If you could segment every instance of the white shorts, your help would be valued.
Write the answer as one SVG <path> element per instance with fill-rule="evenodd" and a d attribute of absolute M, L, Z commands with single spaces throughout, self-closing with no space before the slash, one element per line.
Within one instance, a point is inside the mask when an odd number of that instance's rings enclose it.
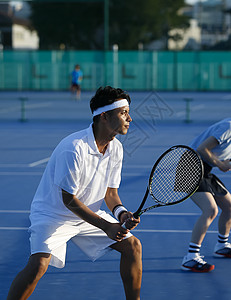
<path fill-rule="evenodd" d="M 59 268 L 63 268 L 65 264 L 67 241 L 71 240 L 93 261 L 94 261 L 112 249 L 108 247 L 116 242 L 111 239 L 100 229 L 84 221 L 76 224 L 70 223 L 59 223 L 57 220 L 50 217 L 31 215 L 30 217 L 31 221 L 31 225 L 29 229 L 30 235 L 31 254 L 40 253 L 49 253 L 52 255 L 50 265 Z M 98 211 L 97 214 L 111 223 L 119 222 L 109 214 L 103 211 Z M 127 238 L 133 235 L 129 232 L 126 237 Z"/>

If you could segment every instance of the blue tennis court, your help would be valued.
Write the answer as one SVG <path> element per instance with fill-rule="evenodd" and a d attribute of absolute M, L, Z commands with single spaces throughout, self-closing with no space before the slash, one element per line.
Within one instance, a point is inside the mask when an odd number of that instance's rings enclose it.
<path fill-rule="evenodd" d="M 28 234 L 30 204 L 51 153 L 62 138 L 73 132 L 87 127 L 92 119 L 89 106 L 89 101 L 94 92 L 83 92 L 81 101 L 74 101 L 68 92 L 0 92 L 0 187 L 1 191 L 0 214 L 0 299 L 5 300 L 10 285 L 14 277 L 25 265 L 30 254 Z M 231 106 L 231 93 L 220 93 L 161 92 L 157 94 L 149 92 L 131 92 L 132 103 L 131 110 L 132 123 L 128 135 L 120 138 L 124 146 L 124 161 L 121 186 L 119 190 L 120 197 L 127 208 L 134 212 L 143 197 L 151 167 L 160 154 L 172 145 L 188 143 L 205 128 L 217 121 L 230 116 Z M 209 299 L 213 300 L 217 299 L 228 300 L 231 294 L 230 276 L 231 260 L 212 258 L 213 250 L 217 237 L 217 219 L 212 223 L 202 245 L 201 253 L 209 263 L 215 264 L 215 271 L 205 274 L 188 273 L 180 270 L 181 260 L 187 251 L 193 225 L 200 212 L 190 199 L 175 206 L 155 209 L 143 215 L 141 223 L 133 233 L 141 240 L 143 247 L 143 276 L 141 298 L 147 300 L 153 299 L 166 300 L 170 298 L 176 300 Z M 75 246 L 69 241 L 65 268 L 61 269 L 50 267 L 39 283 L 30 300 L 73 299 L 104 299 L 116 300 L 125 298 L 119 272 L 120 255 L 113 251 L 93 263 Z M 231 190 L 231 173 L 224 174 L 216 169 L 216 174 L 223 180 L 229 190 Z"/>

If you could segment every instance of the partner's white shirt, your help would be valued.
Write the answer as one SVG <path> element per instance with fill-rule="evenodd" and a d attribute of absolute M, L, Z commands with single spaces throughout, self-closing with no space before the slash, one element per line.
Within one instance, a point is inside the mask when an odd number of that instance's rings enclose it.
<path fill-rule="evenodd" d="M 37 190 L 31 206 L 31 215 L 38 213 L 42 216 L 46 217 L 51 217 L 62 222 L 83 222 L 75 214 L 65 207 L 62 198 L 62 189 L 75 196 L 83 203 L 89 207 L 92 211 L 97 212 L 101 207 L 106 191 L 108 187 L 114 188 L 118 188 L 121 180 L 121 173 L 123 154 L 122 144 L 115 138 L 110 142 L 104 155 L 100 153 L 96 144 L 91 124 L 87 129 L 74 133 L 68 136 L 61 141 L 54 151 L 49 161 Z"/>
<path fill-rule="evenodd" d="M 211 151 L 217 156 L 219 160 L 222 160 L 231 159 L 231 118 L 228 118 L 214 124 L 208 128 L 203 132 L 196 138 L 193 140 L 190 146 L 194 149 L 196 150 L 201 143 L 209 137 L 212 136 L 217 140 L 219 144 L 214 148 Z"/>

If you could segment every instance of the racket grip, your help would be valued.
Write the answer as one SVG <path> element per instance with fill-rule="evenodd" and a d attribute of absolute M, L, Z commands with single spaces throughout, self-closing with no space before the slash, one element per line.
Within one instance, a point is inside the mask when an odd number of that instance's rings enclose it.
<path fill-rule="evenodd" d="M 133 213 L 133 216 L 136 220 L 139 216 L 140 212 L 139 211 L 135 211 L 137 212 Z M 128 229 L 126 226 L 126 221 L 120 226 L 123 227 L 124 229 Z"/>
<path fill-rule="evenodd" d="M 124 222 L 121 226 L 122 228 L 127 229 L 126 224 L 126 222 Z"/>
<path fill-rule="evenodd" d="M 139 215 L 139 211 L 137 211 L 133 213 L 133 217 L 136 219 L 138 219 Z"/>

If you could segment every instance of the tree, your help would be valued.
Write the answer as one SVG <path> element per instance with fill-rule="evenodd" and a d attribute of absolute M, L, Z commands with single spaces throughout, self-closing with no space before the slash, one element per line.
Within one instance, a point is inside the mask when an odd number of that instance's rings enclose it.
<path fill-rule="evenodd" d="M 30 4 L 32 9 L 31 20 L 40 37 L 40 49 L 59 49 L 61 44 L 65 45 L 66 49 L 102 49 L 103 45 L 103 15 L 102 2 L 95 3 L 61 2 L 31 2 Z"/>
<path fill-rule="evenodd" d="M 103 2 L 84 2 L 59 2 L 55 3 L 47 2 L 31 2 L 32 11 L 31 20 L 40 37 L 40 49 L 58 49 L 62 43 L 69 49 L 95 49 L 102 50 L 104 46 L 104 17 Z M 109 0 L 109 42 L 111 47 L 114 44 L 118 44 L 120 49 L 125 50 L 137 49 L 138 42 L 146 45 L 155 40 L 164 38 L 167 42 L 169 30 L 173 28 L 184 28 L 188 26 L 188 22 L 186 17 L 178 14 L 179 9 L 185 5 L 183 0 Z"/>
<path fill-rule="evenodd" d="M 187 28 L 189 25 L 187 17 L 178 14 L 179 9 L 185 5 L 184 0 L 143 0 L 145 1 L 137 0 L 112 0 L 112 5 L 114 8 L 110 18 L 111 20 L 110 27 L 111 25 L 110 37 L 112 41 L 120 45 L 120 49 L 137 49 L 137 44 L 141 42 L 146 45 L 155 40 L 164 39 L 166 43 L 166 48 L 167 50 L 168 31 L 174 28 Z"/>

